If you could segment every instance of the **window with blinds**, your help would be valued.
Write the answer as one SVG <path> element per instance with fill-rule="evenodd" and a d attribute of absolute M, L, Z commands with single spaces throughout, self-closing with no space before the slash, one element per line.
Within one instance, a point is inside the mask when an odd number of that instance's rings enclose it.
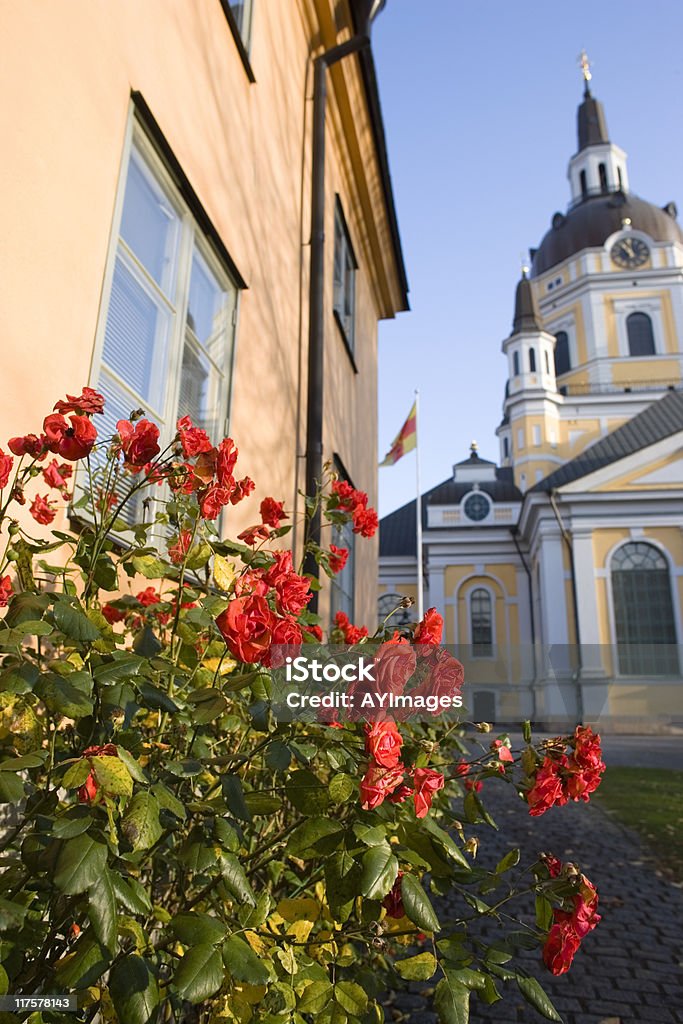
<path fill-rule="evenodd" d="M 332 623 L 337 612 L 342 611 L 353 621 L 355 608 L 355 546 L 356 536 L 353 532 L 352 522 L 334 526 L 332 541 L 337 547 L 348 549 L 348 557 L 345 565 L 341 572 L 332 577 L 330 589 L 330 618 Z"/>
<path fill-rule="evenodd" d="M 350 352 L 353 354 L 355 343 L 355 279 L 357 266 L 348 231 L 339 200 L 337 200 L 335 212 L 334 277 L 334 314 Z"/>
<path fill-rule="evenodd" d="M 100 433 L 104 435 L 114 433 L 116 422 L 140 408 L 160 426 L 162 450 L 174 439 L 177 418 L 187 415 L 217 440 L 225 432 L 232 359 L 237 288 L 214 254 L 158 155 L 140 129 L 135 128 L 129 155 L 109 294 L 101 337 L 101 351 L 93 377 L 107 400 Z M 130 524 L 141 519 L 142 507 L 129 506 L 123 518 Z"/>

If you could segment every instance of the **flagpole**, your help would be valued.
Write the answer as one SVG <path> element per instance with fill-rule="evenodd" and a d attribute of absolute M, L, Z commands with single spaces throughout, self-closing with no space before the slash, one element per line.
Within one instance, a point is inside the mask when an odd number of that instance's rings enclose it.
<path fill-rule="evenodd" d="M 420 448 L 419 421 L 419 390 L 415 389 L 416 450 L 416 536 L 417 558 L 417 609 L 418 621 L 422 620 L 424 612 L 423 581 L 422 534 L 422 518 L 419 452 Z"/>

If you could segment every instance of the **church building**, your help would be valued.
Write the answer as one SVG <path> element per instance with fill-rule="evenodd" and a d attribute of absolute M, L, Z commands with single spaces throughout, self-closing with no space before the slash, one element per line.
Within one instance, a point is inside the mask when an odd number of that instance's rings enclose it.
<path fill-rule="evenodd" d="M 683 236 L 674 202 L 658 207 L 630 191 L 626 152 L 610 140 L 603 105 L 591 94 L 589 65 L 584 57 L 585 92 L 578 110 L 578 147 L 568 166 L 570 201 L 565 213 L 557 212 L 517 286 L 511 332 L 501 344 L 509 371 L 499 428 L 499 465 L 480 458 L 475 444 L 446 480 L 422 496 L 424 606 L 437 608 L 445 622 L 445 638 L 466 665 L 466 704 L 474 719 L 503 722 L 528 717 L 546 724 L 583 720 L 614 729 L 658 729 L 683 718 Z M 382 519 L 380 531 L 379 619 L 396 607 L 397 595 L 417 596 L 416 504 L 414 500 Z"/>

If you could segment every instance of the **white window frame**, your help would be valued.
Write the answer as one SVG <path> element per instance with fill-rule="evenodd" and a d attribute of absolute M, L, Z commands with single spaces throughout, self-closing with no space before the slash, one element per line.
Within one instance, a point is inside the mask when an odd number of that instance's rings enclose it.
<path fill-rule="evenodd" d="M 247 54 L 250 54 L 251 45 L 253 18 L 254 0 L 243 0 L 242 4 L 244 11 L 243 25 L 239 24 L 236 14 L 233 10 L 234 4 L 231 0 L 227 0 L 230 10 L 244 47 Z"/>
<path fill-rule="evenodd" d="M 634 299 L 614 299 L 614 309 L 617 332 L 619 357 L 632 361 L 651 359 L 657 356 L 665 355 L 664 336 L 661 303 L 658 298 Z M 655 352 L 651 355 L 632 356 L 630 352 L 627 325 L 628 315 L 636 312 L 641 312 L 649 316 L 652 324 Z"/>
<path fill-rule="evenodd" d="M 222 437 L 228 435 L 234 376 L 237 325 L 240 287 L 213 249 L 190 207 L 136 112 L 135 106 L 131 105 L 123 151 L 96 333 L 89 377 L 91 387 L 97 387 L 102 370 L 105 338 L 117 258 L 129 262 L 134 258 L 120 234 L 128 173 L 134 150 L 141 156 L 145 169 L 162 189 L 179 218 L 179 238 L 174 275 L 174 306 L 139 261 L 135 258 L 136 278 L 141 274 L 146 287 L 153 288 L 173 314 L 169 334 L 164 409 L 157 409 L 143 403 L 146 415 L 160 426 L 159 442 L 162 452 L 175 436 L 180 391 L 182 359 L 186 335 L 192 260 L 195 247 L 218 281 L 232 297 L 226 310 L 225 364 L 221 371 L 225 385 L 221 390 L 214 428 Z M 123 391 L 131 396 L 131 410 L 140 405 L 141 400 L 126 381 L 107 365 L 107 373 Z"/>

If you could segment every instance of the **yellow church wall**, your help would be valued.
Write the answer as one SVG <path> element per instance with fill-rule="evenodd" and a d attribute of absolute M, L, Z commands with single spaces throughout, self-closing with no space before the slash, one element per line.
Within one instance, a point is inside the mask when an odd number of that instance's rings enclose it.
<path fill-rule="evenodd" d="M 593 541 L 594 563 L 596 567 L 605 569 L 609 552 L 620 542 L 630 538 L 630 530 L 622 528 L 602 528 L 593 531 Z"/>
<path fill-rule="evenodd" d="M 659 300 L 664 334 L 664 345 L 666 352 L 674 354 L 678 351 L 678 339 L 676 330 L 670 291 L 666 290 L 651 290 L 643 291 L 639 290 L 637 294 L 638 299 L 646 300 L 651 299 Z M 625 300 L 631 301 L 635 298 L 633 292 L 619 292 L 604 296 L 604 314 L 607 331 L 608 349 L 608 354 L 612 359 L 620 356 L 615 308 L 615 302 Z M 619 379 L 632 379 L 640 374 L 636 373 L 629 378 Z M 635 366 L 635 362 L 631 359 L 631 363 Z"/>
<path fill-rule="evenodd" d="M 546 328 L 549 333 L 554 334 L 553 324 L 569 316 L 573 316 L 576 341 L 576 347 L 579 367 L 587 362 L 587 350 L 585 322 L 581 302 L 576 302 L 552 310 L 547 316 L 546 323 Z M 568 382 L 569 376 L 567 379 L 563 378 L 563 383 Z"/>
<path fill-rule="evenodd" d="M 444 590 L 447 596 L 452 596 L 461 581 L 466 577 L 474 573 L 474 564 L 467 564 L 447 567 L 444 574 Z"/>
<path fill-rule="evenodd" d="M 617 491 L 625 489 L 639 490 L 643 489 L 652 490 L 650 489 L 664 490 L 680 488 L 680 484 L 675 482 L 650 483 L 646 482 L 641 483 L 638 478 L 679 462 L 681 458 L 681 454 L 677 452 L 650 463 L 646 469 L 640 468 L 611 481 L 599 489 L 606 492 Z"/>
<path fill-rule="evenodd" d="M 683 529 L 675 527 L 664 527 L 660 528 L 646 528 L 645 533 L 645 539 L 650 538 L 660 544 L 667 551 L 673 562 L 678 567 L 683 567 Z M 683 582 L 679 579 L 679 583 Z"/>
<path fill-rule="evenodd" d="M 516 566 L 512 564 L 499 564 L 485 564 L 484 569 L 485 573 L 497 578 L 502 584 L 508 596 L 516 597 L 517 591 L 517 585 Z"/>
<path fill-rule="evenodd" d="M 616 362 L 612 364 L 612 376 L 613 382 L 618 384 L 636 381 L 664 381 L 672 383 L 680 382 L 681 377 L 679 359 L 664 359 L 660 358 L 654 359 L 645 359 L 625 358 L 623 362 Z"/>
<path fill-rule="evenodd" d="M 668 719 L 679 716 L 683 711 L 683 691 L 677 686 L 648 682 L 647 685 L 625 685 L 621 684 L 611 687 L 609 713 L 616 717 L 636 717 L 645 721 L 659 718 Z"/>

